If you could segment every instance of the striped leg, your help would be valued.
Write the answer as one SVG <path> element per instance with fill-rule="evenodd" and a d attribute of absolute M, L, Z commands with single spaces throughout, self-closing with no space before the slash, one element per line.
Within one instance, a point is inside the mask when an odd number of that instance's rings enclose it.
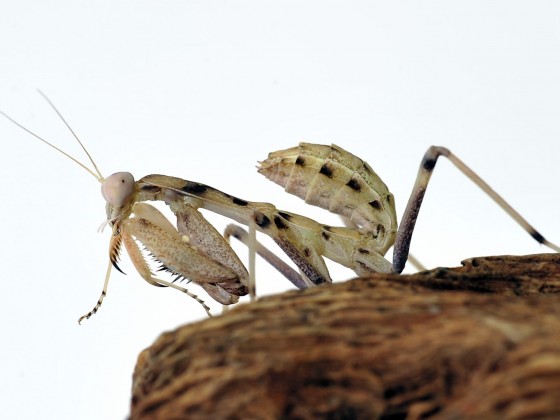
<path fill-rule="evenodd" d="M 393 271 L 399 274 L 403 270 L 408 257 L 412 235 L 427 186 L 439 156 L 443 156 L 450 160 L 457 168 L 479 187 L 527 232 L 538 242 L 552 249 L 557 252 L 560 252 L 560 247 L 548 241 L 497 193 L 482 179 L 464 163 L 447 149 L 442 147 L 435 146 L 431 146 L 425 154 L 422 160 L 413 190 L 411 194 L 398 231 L 394 247 L 393 258 Z"/>

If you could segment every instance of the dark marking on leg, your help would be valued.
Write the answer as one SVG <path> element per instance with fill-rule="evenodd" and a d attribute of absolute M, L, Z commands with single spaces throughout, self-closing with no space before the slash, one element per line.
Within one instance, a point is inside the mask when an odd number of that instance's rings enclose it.
<path fill-rule="evenodd" d="M 529 232 L 532 237 L 538 242 L 542 244 L 545 243 L 546 240 L 545 239 L 540 233 L 535 230 Z"/>
<path fill-rule="evenodd" d="M 298 267 L 311 282 L 316 285 L 323 284 L 331 281 L 329 278 L 322 275 L 306 260 L 300 251 L 292 244 L 288 241 L 284 239 L 280 238 L 273 238 L 274 240 L 286 254 Z M 308 248 L 303 250 L 303 254 L 310 253 Z"/>
<path fill-rule="evenodd" d="M 325 241 L 329 241 L 331 236 L 330 234 L 324 231 L 321 231 L 321 235 Z"/>
<path fill-rule="evenodd" d="M 275 216 L 274 219 L 274 223 L 278 229 L 288 229 L 288 225 L 284 222 L 280 216 Z"/>
<path fill-rule="evenodd" d="M 311 254 L 311 252 L 309 248 L 305 247 L 304 249 L 303 247 L 303 253 L 306 258 L 309 258 Z"/>
<path fill-rule="evenodd" d="M 298 156 L 296 159 L 295 164 L 299 166 L 305 166 L 305 160 L 302 156 Z"/>
<path fill-rule="evenodd" d="M 366 249 L 362 248 L 361 248 L 359 248 L 358 251 L 360 254 L 364 254 L 367 255 L 371 253 Z"/>
<path fill-rule="evenodd" d="M 255 222 L 260 228 L 265 229 L 269 226 L 271 222 L 269 218 L 265 215 L 259 212 L 257 212 L 254 217 Z"/>
<path fill-rule="evenodd" d="M 328 177 L 328 178 L 332 178 L 333 176 L 333 169 L 329 167 L 330 166 L 326 163 L 324 163 L 320 169 L 319 173 L 324 175 Z"/>
<path fill-rule="evenodd" d="M 233 197 L 232 200 L 233 203 L 240 206 L 247 206 L 248 204 L 248 202 L 244 200 L 240 199 L 236 197 Z"/>
<path fill-rule="evenodd" d="M 427 158 L 425 157 L 422 162 L 421 164 L 422 168 L 429 172 L 433 170 L 435 166 L 437 161 L 437 156 L 434 160 L 434 158 Z"/>
<path fill-rule="evenodd" d="M 347 183 L 346 185 L 356 192 L 358 192 L 361 190 L 361 186 L 360 185 L 356 180 L 352 179 L 350 179 Z"/>

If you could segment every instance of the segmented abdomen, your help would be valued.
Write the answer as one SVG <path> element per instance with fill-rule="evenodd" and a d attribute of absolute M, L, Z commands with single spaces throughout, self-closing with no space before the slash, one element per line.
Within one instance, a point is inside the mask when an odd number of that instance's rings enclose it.
<path fill-rule="evenodd" d="M 394 242 L 397 224 L 393 197 L 384 183 L 366 162 L 336 145 L 327 146 L 300 142 L 299 146 L 270 153 L 267 159 L 261 163 L 258 171 L 272 181 L 285 188 L 285 191 L 302 198 L 305 202 L 325 209 L 348 218 L 374 239 L 378 243 L 380 252 L 384 253 Z"/>

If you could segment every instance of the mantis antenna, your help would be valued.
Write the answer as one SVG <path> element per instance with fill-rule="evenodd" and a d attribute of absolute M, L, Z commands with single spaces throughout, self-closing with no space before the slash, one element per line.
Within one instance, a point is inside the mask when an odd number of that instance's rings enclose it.
<path fill-rule="evenodd" d="M 2 115 L 14 124 L 42 142 L 73 161 L 97 179 L 97 181 L 103 184 L 105 180 L 92 157 L 75 132 L 52 102 L 42 91 L 38 89 L 38 93 L 40 94 L 56 113 L 71 133 L 87 156 L 89 160 L 92 164 L 95 172 L 77 159 L 29 129 L 4 112 L 0 110 L 0 114 Z M 87 319 L 94 313 L 96 313 L 106 295 L 111 269 L 111 263 L 110 261 L 107 270 L 102 294 L 93 310 L 89 313 L 81 317 L 78 322 L 81 323 L 83 319 Z"/>
<path fill-rule="evenodd" d="M 105 179 L 101 174 L 96 164 L 91 156 L 74 131 L 67 122 L 55 106 L 45 94 L 39 89 L 38 92 L 47 102 L 53 109 L 69 130 L 77 141 L 88 157 L 96 172 L 93 171 L 84 164 L 72 156 L 24 126 L 4 112 L 0 110 L 0 114 L 2 115 L 14 124 L 30 134 L 42 142 L 59 152 L 79 165 L 93 176 L 101 183 L 103 183 Z"/>

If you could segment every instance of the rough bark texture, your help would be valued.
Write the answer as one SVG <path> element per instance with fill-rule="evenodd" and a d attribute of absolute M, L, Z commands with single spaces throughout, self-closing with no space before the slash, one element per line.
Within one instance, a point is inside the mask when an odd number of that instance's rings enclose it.
<path fill-rule="evenodd" d="M 249 305 L 240 306 L 222 316 L 182 327 L 162 335 L 152 346 L 141 353 L 134 373 L 131 415 L 132 419 L 259 419 L 486 418 L 560 418 L 560 254 L 546 254 L 533 256 L 474 258 L 453 269 L 437 269 L 413 275 L 376 275 L 342 283 L 269 297 Z"/>

